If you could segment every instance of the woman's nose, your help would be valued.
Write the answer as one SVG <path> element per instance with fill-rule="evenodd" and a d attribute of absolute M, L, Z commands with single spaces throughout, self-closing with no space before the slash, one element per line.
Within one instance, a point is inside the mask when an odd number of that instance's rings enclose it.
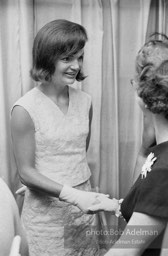
<path fill-rule="evenodd" d="M 71 64 L 71 68 L 74 69 L 79 69 L 80 68 L 79 61 L 76 59 L 74 59 Z"/>

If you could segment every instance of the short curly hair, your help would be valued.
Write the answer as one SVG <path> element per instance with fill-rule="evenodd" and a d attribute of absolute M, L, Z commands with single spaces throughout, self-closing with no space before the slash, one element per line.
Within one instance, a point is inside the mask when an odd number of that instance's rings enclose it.
<path fill-rule="evenodd" d="M 139 97 L 141 97 L 143 101 L 147 107 L 151 112 L 164 115 L 167 120 L 168 118 L 168 38 L 162 34 L 163 40 L 155 40 L 157 39 L 150 40 L 142 47 L 138 53 L 136 60 L 136 78 L 138 85 L 137 89 Z"/>
<path fill-rule="evenodd" d="M 84 47 L 87 40 L 88 40 L 87 33 L 84 27 L 79 24 L 67 20 L 61 19 L 57 19 L 59 20 L 54 20 L 48 23 L 41 28 L 37 34 L 34 40 L 32 55 L 33 55 L 33 64 L 32 68 L 30 72 L 31 77 L 36 81 L 50 81 L 51 77 L 55 71 L 55 64 L 59 59 L 67 57 L 71 57 L 80 51 Z M 76 81 L 81 81 L 86 77 L 80 69 L 76 77 Z"/>

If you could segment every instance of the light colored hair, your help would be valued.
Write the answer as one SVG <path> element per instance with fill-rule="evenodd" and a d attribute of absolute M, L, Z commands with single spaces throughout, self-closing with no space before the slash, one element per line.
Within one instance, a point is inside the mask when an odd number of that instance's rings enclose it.
<path fill-rule="evenodd" d="M 168 118 L 168 40 L 166 36 L 162 35 L 164 40 L 150 40 L 142 47 L 138 53 L 136 60 L 136 78 L 138 85 L 138 93 L 151 112 L 164 115 L 167 120 Z"/>

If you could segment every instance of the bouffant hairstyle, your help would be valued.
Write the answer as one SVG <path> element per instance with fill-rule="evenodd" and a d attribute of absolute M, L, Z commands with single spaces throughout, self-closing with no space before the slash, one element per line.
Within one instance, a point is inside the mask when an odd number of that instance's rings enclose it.
<path fill-rule="evenodd" d="M 151 112 L 164 115 L 167 120 L 168 118 L 168 38 L 162 34 L 162 40 L 155 39 L 151 39 L 142 47 L 138 53 L 136 60 L 136 78 L 138 85 L 138 92 L 139 98 L 140 96 L 147 107 Z M 153 36 L 157 36 L 156 32 Z"/>
<path fill-rule="evenodd" d="M 56 63 L 59 59 L 64 58 L 73 57 L 77 53 L 84 47 L 87 40 L 88 40 L 87 33 L 84 27 L 78 24 L 66 20 L 58 19 L 60 20 L 55 20 L 48 23 L 40 29 L 35 38 L 34 41 L 32 53 L 33 57 L 33 65 L 30 71 L 31 77 L 36 81 L 50 81 L 51 77 L 55 71 L 55 67 Z M 76 81 L 82 81 L 85 77 L 81 69 L 77 74 Z"/>

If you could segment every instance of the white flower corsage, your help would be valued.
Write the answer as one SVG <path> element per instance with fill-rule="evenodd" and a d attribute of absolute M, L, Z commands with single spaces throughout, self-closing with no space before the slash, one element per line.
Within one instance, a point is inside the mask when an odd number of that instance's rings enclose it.
<path fill-rule="evenodd" d="M 157 159 L 154 155 L 154 153 L 150 153 L 147 158 L 146 161 L 142 167 L 141 174 L 141 178 L 143 178 L 141 179 L 146 178 L 147 174 L 147 173 L 151 171 L 151 167 L 156 160 Z"/>

